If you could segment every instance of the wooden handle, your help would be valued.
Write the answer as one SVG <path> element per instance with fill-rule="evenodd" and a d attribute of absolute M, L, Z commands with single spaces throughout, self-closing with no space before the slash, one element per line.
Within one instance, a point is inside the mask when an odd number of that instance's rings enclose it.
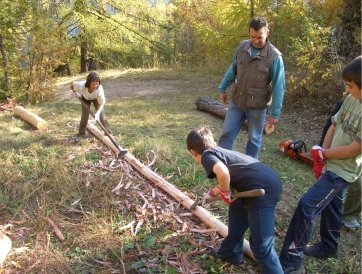
<path fill-rule="evenodd" d="M 264 196 L 265 194 L 265 190 L 263 189 L 255 189 L 247 191 L 239 192 L 232 194 L 232 199 L 240 198 L 244 198 L 249 197 L 247 198 L 256 197 Z"/>

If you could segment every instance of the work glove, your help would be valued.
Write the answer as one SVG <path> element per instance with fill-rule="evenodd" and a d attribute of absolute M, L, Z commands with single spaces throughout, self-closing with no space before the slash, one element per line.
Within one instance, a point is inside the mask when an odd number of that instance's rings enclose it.
<path fill-rule="evenodd" d="M 229 204 L 227 205 L 231 204 L 232 200 L 231 199 L 231 191 L 229 190 L 225 192 L 221 191 L 220 195 L 221 195 L 222 200 L 227 204 Z"/>
<path fill-rule="evenodd" d="M 78 98 L 82 98 L 82 94 L 81 94 L 77 92 L 75 92 L 75 96 Z"/>
<path fill-rule="evenodd" d="M 319 146 L 313 146 L 311 150 L 311 155 L 314 161 L 313 167 L 313 171 L 316 179 L 320 179 L 318 178 L 321 176 L 323 169 L 325 165 L 326 156 L 325 155 L 325 150 Z"/>
<path fill-rule="evenodd" d="M 316 179 L 319 179 L 320 175 L 321 176 L 323 169 L 325 165 L 325 163 L 323 162 L 317 162 L 315 161 L 313 165 L 313 171 Z"/>
<path fill-rule="evenodd" d="M 314 161 L 317 162 L 324 162 L 326 160 L 325 151 L 322 147 L 316 145 L 312 147 L 311 151 L 311 155 Z"/>
<path fill-rule="evenodd" d="M 214 192 L 212 188 L 203 196 L 203 197 L 201 205 L 203 206 L 212 202 L 218 199 L 218 197 Z"/>
<path fill-rule="evenodd" d="M 95 122 L 99 122 L 100 120 L 100 113 L 98 112 L 96 112 L 94 116 L 94 118 Z"/>

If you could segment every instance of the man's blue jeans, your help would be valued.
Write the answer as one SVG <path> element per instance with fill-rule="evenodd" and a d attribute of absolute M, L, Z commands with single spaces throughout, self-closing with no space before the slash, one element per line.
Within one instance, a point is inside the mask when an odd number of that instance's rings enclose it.
<path fill-rule="evenodd" d="M 279 259 L 274 248 L 274 228 L 275 224 L 274 219 L 276 203 L 258 208 L 248 208 L 243 205 L 243 199 L 237 199 L 230 204 L 228 216 L 229 218 L 228 231 L 228 235 L 223 241 L 218 252 L 225 258 L 232 259 L 235 261 L 243 261 L 243 244 L 245 231 L 250 227 L 250 247 L 256 259 L 260 266 L 262 273 L 284 274 L 280 264 Z"/>
<path fill-rule="evenodd" d="M 257 159 L 262 145 L 263 130 L 266 118 L 267 108 L 261 109 L 247 109 L 243 110 L 238 107 L 232 102 L 230 101 L 228 106 L 228 110 L 223 124 L 222 133 L 219 140 L 219 146 L 227 149 L 232 150 L 233 145 L 234 141 L 241 129 L 243 125 L 246 118 L 248 122 L 248 135 L 249 139 L 246 146 L 245 154 L 246 154 Z"/>
<path fill-rule="evenodd" d="M 349 183 L 332 172 L 327 170 L 319 179 L 304 195 L 300 200 L 288 228 L 286 236 L 280 256 L 281 264 L 286 267 L 291 266 L 299 267 L 301 265 L 303 256 L 303 250 L 310 240 L 317 217 L 321 214 L 320 227 L 320 234 L 322 246 L 326 252 L 336 252 L 338 249 L 340 234 L 343 224 L 342 212 L 343 208 L 343 197 L 348 187 Z"/>

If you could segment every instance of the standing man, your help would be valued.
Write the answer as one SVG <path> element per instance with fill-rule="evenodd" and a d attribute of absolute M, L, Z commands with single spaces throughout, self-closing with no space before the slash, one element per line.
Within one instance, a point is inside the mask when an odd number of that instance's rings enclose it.
<path fill-rule="evenodd" d="M 231 150 L 234 142 L 245 120 L 248 120 L 248 133 L 249 139 L 246 146 L 245 154 L 257 159 L 262 143 L 263 130 L 265 123 L 268 104 L 272 98 L 270 117 L 267 122 L 270 126 L 275 125 L 279 118 L 283 102 L 285 86 L 285 80 L 284 67 L 282 55 L 278 49 L 270 43 L 267 38 L 269 34 L 268 23 L 264 17 L 256 17 L 250 22 L 249 29 L 250 39 L 242 41 L 236 50 L 232 63 L 226 72 L 224 78 L 219 86 L 221 101 L 226 102 L 227 100 L 226 89 L 232 84 L 230 95 L 231 99 L 228 106 L 228 110 L 225 118 L 222 130 L 222 134 L 219 140 L 219 146 Z"/>

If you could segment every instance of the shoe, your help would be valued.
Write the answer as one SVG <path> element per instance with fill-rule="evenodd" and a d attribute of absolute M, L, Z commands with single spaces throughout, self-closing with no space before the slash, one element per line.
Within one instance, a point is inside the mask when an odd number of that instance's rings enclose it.
<path fill-rule="evenodd" d="M 326 251 L 323 247 L 321 243 L 319 243 L 312 246 L 307 247 L 303 249 L 304 254 L 308 256 L 317 258 L 321 259 L 334 258 L 338 258 L 338 250 L 334 251 Z"/>
<path fill-rule="evenodd" d="M 80 133 L 76 135 L 74 140 L 75 140 L 76 143 L 79 143 L 82 139 L 86 139 L 92 137 L 87 133 Z"/>
<path fill-rule="evenodd" d="M 243 261 L 241 260 L 239 260 L 227 258 L 223 256 L 219 253 L 219 249 L 218 248 L 214 248 L 210 251 L 209 255 L 213 256 L 212 257 L 221 259 L 233 265 L 238 266 L 242 265 L 243 263 Z"/>
<path fill-rule="evenodd" d="M 360 228 L 361 227 L 360 223 L 355 219 L 357 218 L 351 217 L 345 217 L 343 220 L 344 226 L 346 230 L 356 230 Z"/>
<path fill-rule="evenodd" d="M 304 268 L 303 261 L 299 267 L 293 266 L 283 267 L 284 274 L 303 274 L 304 272 Z"/>

